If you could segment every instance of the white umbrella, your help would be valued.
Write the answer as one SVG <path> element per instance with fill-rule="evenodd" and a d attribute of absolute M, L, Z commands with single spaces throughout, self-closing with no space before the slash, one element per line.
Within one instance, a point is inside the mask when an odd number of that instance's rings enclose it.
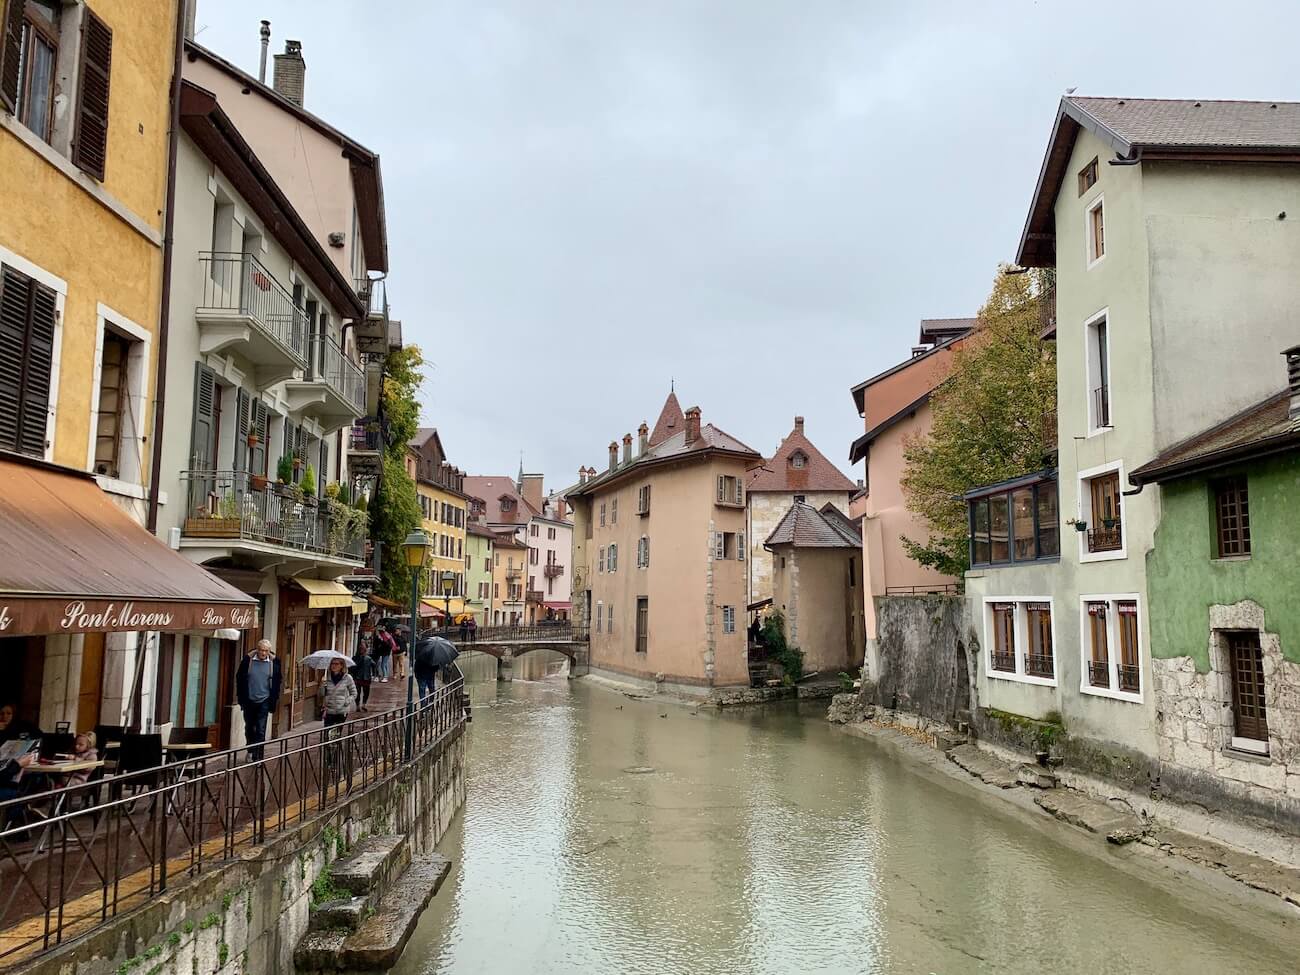
<path fill-rule="evenodd" d="M 330 662 L 336 659 L 343 661 L 346 667 L 350 668 L 354 665 L 354 661 L 351 657 L 332 649 L 319 649 L 302 659 L 301 664 L 314 669 L 323 670 L 328 669 Z"/>

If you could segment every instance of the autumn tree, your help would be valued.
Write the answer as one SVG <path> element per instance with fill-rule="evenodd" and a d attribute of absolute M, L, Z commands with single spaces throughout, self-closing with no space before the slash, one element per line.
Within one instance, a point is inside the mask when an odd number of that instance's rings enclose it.
<path fill-rule="evenodd" d="M 990 296 L 978 314 L 975 330 L 953 354 L 951 375 L 931 394 L 932 425 L 928 435 L 912 437 L 904 447 L 905 471 L 902 482 L 909 509 L 924 521 L 930 536 L 923 542 L 905 537 L 901 539 L 911 559 L 949 575 L 960 576 L 969 566 L 967 505 L 961 496 L 973 488 L 1038 471 L 1048 464 L 1055 449 L 1056 372 L 1054 343 L 1041 338 L 1045 322 L 1050 320 L 1054 289 L 1052 271 L 1020 271 L 1000 266 Z"/>
<path fill-rule="evenodd" d="M 410 598 L 411 575 L 402 555 L 401 543 L 421 523 L 421 511 L 414 481 L 407 472 L 405 460 L 408 442 L 415 436 L 419 426 L 418 392 L 423 380 L 423 358 L 418 346 L 405 346 L 389 353 L 385 359 L 381 409 L 386 422 L 386 443 L 382 459 L 382 470 L 376 501 L 371 507 L 373 540 L 382 546 L 380 593 L 404 606 Z"/>

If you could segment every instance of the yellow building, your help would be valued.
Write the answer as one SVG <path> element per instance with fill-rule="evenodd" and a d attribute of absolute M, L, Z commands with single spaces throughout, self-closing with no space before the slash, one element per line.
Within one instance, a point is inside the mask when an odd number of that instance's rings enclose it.
<path fill-rule="evenodd" d="M 4 199 L 0 212 L 0 285 L 6 325 L 17 320 L 23 327 L 0 333 L 0 361 L 22 375 L 19 386 L 0 385 L 0 448 L 100 474 L 100 485 L 143 521 L 149 476 L 149 453 L 162 273 L 162 246 L 168 158 L 169 86 L 174 64 L 177 3 L 172 0 L 90 0 L 74 3 L 45 0 L 0 0 L 6 31 L 19 24 L 19 43 L 0 45 L 0 157 Z"/>
<path fill-rule="evenodd" d="M 415 479 L 422 517 L 422 526 L 433 545 L 429 562 L 429 584 L 425 601 L 441 615 L 449 608 L 452 621 L 471 608 L 466 603 L 466 553 L 465 548 L 468 498 L 463 490 L 464 474 L 447 462 L 439 434 L 435 428 L 421 428 L 408 445 L 408 469 Z M 443 584 L 443 576 L 450 573 L 452 585 L 449 600 Z"/>

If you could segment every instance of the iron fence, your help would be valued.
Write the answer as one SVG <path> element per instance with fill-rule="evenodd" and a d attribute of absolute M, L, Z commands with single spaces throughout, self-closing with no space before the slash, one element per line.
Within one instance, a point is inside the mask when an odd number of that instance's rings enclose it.
<path fill-rule="evenodd" d="M 199 254 L 203 292 L 197 311 L 216 311 L 237 313 L 248 317 L 270 338 L 300 361 L 305 362 L 306 350 L 306 313 L 295 306 L 292 296 L 253 255 L 234 252 L 203 252 Z"/>
<path fill-rule="evenodd" d="M 297 488 L 258 478 L 242 471 L 188 470 L 180 473 L 187 486 L 187 509 L 181 533 L 187 538 L 243 539 L 359 561 L 364 557 L 366 516 L 353 508 L 324 499 L 305 498 Z"/>
<path fill-rule="evenodd" d="M 228 750 L 200 758 L 117 775 L 0 803 L 0 958 L 6 966 L 91 931 L 100 924 L 151 899 L 185 879 L 232 860 L 274 837 L 299 828 L 311 817 L 331 809 L 420 760 L 457 734 L 468 719 L 468 700 L 459 670 L 409 715 L 404 707 L 330 727 L 268 741 L 260 760 L 247 759 L 247 749 Z M 408 730 L 413 742 L 409 759 L 403 758 Z"/>
<path fill-rule="evenodd" d="M 322 382 L 329 386 L 342 398 L 358 410 L 364 413 L 366 401 L 366 381 L 364 372 L 359 364 L 351 360 L 333 340 L 324 335 L 315 335 L 309 341 L 307 378 L 311 381 Z"/>
<path fill-rule="evenodd" d="M 589 628 L 566 621 L 554 621 L 531 624 L 526 624 L 477 627 L 472 631 L 461 625 L 446 626 L 420 631 L 420 637 L 440 636 L 463 646 L 468 646 L 475 642 L 486 643 L 528 642 L 543 643 L 585 643 L 589 641 Z"/>

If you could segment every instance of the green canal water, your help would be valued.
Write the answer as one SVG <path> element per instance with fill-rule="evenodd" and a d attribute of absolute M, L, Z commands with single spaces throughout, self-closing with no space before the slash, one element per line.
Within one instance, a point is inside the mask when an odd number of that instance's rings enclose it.
<path fill-rule="evenodd" d="M 494 662 L 473 653 L 465 661 L 475 707 L 469 732 L 467 804 L 440 848 L 456 862 L 453 873 L 424 916 L 397 974 L 631 973 L 922 973 L 1198 973 L 1263 975 L 1300 972 L 1300 921 L 1202 885 L 1127 850 L 1101 852 L 1097 841 L 981 796 L 880 746 L 845 734 L 821 720 L 824 707 L 786 705 L 724 714 L 639 700 L 553 674 L 559 667 L 535 653 L 517 663 L 514 683 L 494 683 Z"/>

